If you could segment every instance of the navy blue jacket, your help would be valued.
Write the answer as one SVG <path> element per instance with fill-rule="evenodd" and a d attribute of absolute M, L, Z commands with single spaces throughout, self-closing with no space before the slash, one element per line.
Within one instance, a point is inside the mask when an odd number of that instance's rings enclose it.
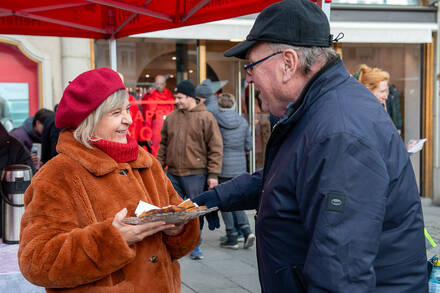
<path fill-rule="evenodd" d="M 264 170 L 251 175 L 245 174 L 215 188 L 220 198 L 222 210 L 256 209 L 257 254 L 261 286 L 264 293 L 294 292 L 398 292 L 427 293 L 426 258 L 421 203 L 409 157 L 404 145 L 388 115 L 375 97 L 362 85 L 348 74 L 340 59 L 335 59 L 324 66 L 308 83 L 297 101 L 289 107 L 285 116 L 277 123 L 267 144 Z"/>

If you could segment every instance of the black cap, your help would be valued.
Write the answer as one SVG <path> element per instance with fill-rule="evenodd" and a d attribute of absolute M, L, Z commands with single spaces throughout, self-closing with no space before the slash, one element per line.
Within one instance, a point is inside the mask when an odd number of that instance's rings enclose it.
<path fill-rule="evenodd" d="M 190 97 L 195 98 L 195 88 L 193 84 L 188 80 L 182 80 L 184 81 L 179 82 L 176 87 L 175 92 L 185 94 L 185 95 Z"/>
<path fill-rule="evenodd" d="M 247 51 L 259 41 L 286 44 L 295 46 L 310 47 L 314 46 L 319 47 L 330 47 L 332 43 L 332 37 L 330 34 L 330 27 L 327 17 L 319 6 L 309 0 L 285 0 L 267 7 L 258 15 L 252 28 L 245 41 L 228 50 L 223 54 L 227 57 L 234 56 L 241 59 L 245 59 Z"/>

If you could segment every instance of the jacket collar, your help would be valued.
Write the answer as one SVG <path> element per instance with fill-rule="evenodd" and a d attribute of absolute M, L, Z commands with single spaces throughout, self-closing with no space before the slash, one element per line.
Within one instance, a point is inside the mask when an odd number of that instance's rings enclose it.
<path fill-rule="evenodd" d="M 177 111 L 184 112 L 197 112 L 206 111 L 206 107 L 204 103 L 200 102 L 200 103 L 195 106 L 195 107 L 190 110 L 183 110 L 181 109 Z"/>
<path fill-rule="evenodd" d="M 80 163 L 83 167 L 96 176 L 102 176 L 112 172 L 119 167 L 119 164 L 104 152 L 98 148 L 89 149 L 80 143 L 75 139 L 70 131 L 66 130 L 61 132 L 56 149 L 58 153 L 64 154 L 70 157 L 74 160 Z M 148 168 L 152 166 L 152 160 L 150 156 L 143 148 L 139 147 L 137 160 L 127 163 L 133 168 Z"/>
<path fill-rule="evenodd" d="M 346 70 L 340 58 L 338 57 L 328 62 L 315 74 L 312 77 L 307 83 L 296 102 L 289 107 L 286 112 L 286 118 L 279 123 L 290 123 L 298 120 L 307 109 L 326 92 L 343 82 L 350 77 L 349 73 Z"/>

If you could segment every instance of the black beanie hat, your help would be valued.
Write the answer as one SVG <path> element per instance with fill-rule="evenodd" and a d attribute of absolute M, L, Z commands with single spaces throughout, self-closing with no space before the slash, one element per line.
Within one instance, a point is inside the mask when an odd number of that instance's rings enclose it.
<path fill-rule="evenodd" d="M 177 84 L 177 86 L 175 90 L 176 93 L 180 93 L 185 94 L 185 95 L 190 97 L 195 98 L 195 88 L 193 84 L 188 80 L 183 80 Z"/>

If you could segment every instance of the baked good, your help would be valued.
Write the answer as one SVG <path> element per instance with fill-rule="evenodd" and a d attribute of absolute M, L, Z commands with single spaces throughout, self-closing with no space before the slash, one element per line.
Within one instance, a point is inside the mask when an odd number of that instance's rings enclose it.
<path fill-rule="evenodd" d="M 163 208 L 157 209 L 153 209 L 142 213 L 137 217 L 142 218 L 151 215 L 156 214 L 171 213 L 182 212 L 186 212 L 203 209 L 207 209 L 207 207 L 205 206 L 198 206 L 188 199 L 176 206 L 175 205 L 171 205 Z"/>

